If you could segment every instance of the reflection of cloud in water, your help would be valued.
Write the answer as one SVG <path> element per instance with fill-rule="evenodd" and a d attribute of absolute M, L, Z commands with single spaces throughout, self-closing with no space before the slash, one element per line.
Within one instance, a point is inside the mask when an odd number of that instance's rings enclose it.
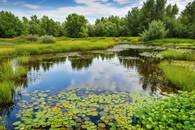
<path fill-rule="evenodd" d="M 135 68 L 131 69 L 127 69 L 122 66 L 119 61 L 117 57 L 116 57 L 111 60 L 101 61 L 103 60 L 94 59 L 93 64 L 93 65 L 86 70 L 89 74 L 87 78 L 88 79 L 82 80 L 72 79 L 71 82 L 70 86 L 67 88 L 72 88 L 85 87 L 92 86 L 96 88 L 117 91 L 134 91 L 143 90 L 141 84 L 139 84 L 140 75 L 137 72 Z"/>

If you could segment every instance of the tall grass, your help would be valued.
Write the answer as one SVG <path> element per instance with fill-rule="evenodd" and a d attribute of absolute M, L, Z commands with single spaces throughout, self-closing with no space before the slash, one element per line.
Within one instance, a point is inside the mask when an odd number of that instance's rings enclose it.
<path fill-rule="evenodd" d="M 4 82 L 0 83 L 0 105 L 11 104 L 13 103 L 13 86 L 14 86 L 13 82 L 7 81 L 2 81 Z"/>
<path fill-rule="evenodd" d="M 182 60 L 189 60 L 194 61 L 195 59 L 195 52 L 193 52 L 189 50 L 184 50 L 176 49 L 178 50 L 174 49 L 168 49 L 168 50 L 160 52 L 160 55 L 166 59 Z"/>
<path fill-rule="evenodd" d="M 0 105 L 2 104 L 6 105 L 4 104 L 9 104 L 13 103 L 13 95 L 15 84 L 19 78 L 25 76 L 27 72 L 26 68 L 25 68 L 22 66 L 17 66 L 15 70 L 14 69 L 12 64 L 9 60 L 8 62 L 5 62 L 0 65 Z"/>
<path fill-rule="evenodd" d="M 22 40 L 22 36 L 20 39 L 18 38 L 7 40 L 8 41 L 13 43 L 8 46 L 7 44 L 1 45 L 1 38 L 0 41 L 0 45 L 5 48 L 0 48 L 0 56 L 22 55 L 44 54 L 53 53 L 57 53 L 73 51 L 83 51 L 88 50 L 105 49 L 114 46 L 115 44 L 122 43 L 136 43 L 140 41 L 140 38 L 138 37 L 121 37 L 115 38 L 109 37 L 105 37 L 95 38 L 97 37 L 91 38 L 80 38 L 76 39 L 68 38 L 58 38 L 56 39 L 56 43 L 52 44 L 41 44 L 39 41 L 30 43 L 26 41 Z M 10 50 L 8 51 L 5 50 Z"/>
<path fill-rule="evenodd" d="M 153 40 L 152 43 L 155 44 L 161 44 L 159 45 L 166 44 L 194 44 L 195 46 L 195 40 L 193 39 L 189 39 L 175 38 L 165 38 L 163 39 Z"/>
<path fill-rule="evenodd" d="M 173 62 L 169 63 L 170 62 L 164 62 L 160 63 L 160 67 L 163 71 L 167 79 L 170 80 L 170 81 L 181 89 L 187 91 L 195 90 L 195 73 L 194 69 L 191 68 L 193 67 L 189 67 L 186 65 L 193 66 L 188 64 L 190 64 L 189 62 L 185 64 L 185 62 L 181 62 L 181 64 L 178 63 L 178 60 L 177 62 Z M 195 63 L 192 62 L 191 64 L 195 64 Z"/>

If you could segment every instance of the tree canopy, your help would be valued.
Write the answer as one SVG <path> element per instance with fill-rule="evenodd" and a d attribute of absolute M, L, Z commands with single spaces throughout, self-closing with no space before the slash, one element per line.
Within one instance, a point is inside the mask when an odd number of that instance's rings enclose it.
<path fill-rule="evenodd" d="M 90 37 L 97 36 L 95 37 L 102 36 L 112 37 L 127 36 L 138 36 L 146 30 L 149 29 L 149 25 L 154 21 L 161 21 L 165 27 L 166 30 L 169 30 L 167 36 L 168 37 L 174 37 L 195 38 L 195 1 L 189 3 L 186 7 L 181 13 L 181 15 L 178 14 L 179 10 L 176 4 L 172 5 L 171 4 L 167 4 L 167 0 L 146 0 L 141 8 L 135 7 L 130 10 L 125 17 L 111 16 L 107 17 L 103 17 L 96 20 L 94 24 L 90 24 L 84 16 L 76 14 L 72 14 L 68 15 L 66 19 L 61 23 L 54 20 L 46 16 L 39 18 L 35 15 L 28 19 L 29 18 L 24 17 L 20 19 L 10 12 L 4 11 L 0 11 L 0 37 L 14 37 L 22 35 L 37 35 L 41 36 L 46 35 L 52 35 L 57 37 L 62 36 L 72 37 L 75 38 L 91 36 Z"/>

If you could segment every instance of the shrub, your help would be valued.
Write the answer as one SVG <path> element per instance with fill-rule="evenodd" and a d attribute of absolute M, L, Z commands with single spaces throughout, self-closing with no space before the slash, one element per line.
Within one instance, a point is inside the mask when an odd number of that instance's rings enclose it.
<path fill-rule="evenodd" d="M 26 40 L 30 42 L 34 42 L 38 41 L 39 37 L 36 35 L 29 35 L 25 37 Z"/>
<path fill-rule="evenodd" d="M 160 21 L 152 21 L 149 25 L 149 29 L 144 31 L 141 35 L 142 36 L 144 41 L 148 41 L 156 39 L 158 39 L 166 37 L 166 36 L 168 32 L 165 27 L 164 23 Z"/>
<path fill-rule="evenodd" d="M 43 35 L 40 39 L 40 42 L 43 43 L 55 43 L 56 41 L 55 37 L 47 35 L 45 35 L 44 37 Z"/>

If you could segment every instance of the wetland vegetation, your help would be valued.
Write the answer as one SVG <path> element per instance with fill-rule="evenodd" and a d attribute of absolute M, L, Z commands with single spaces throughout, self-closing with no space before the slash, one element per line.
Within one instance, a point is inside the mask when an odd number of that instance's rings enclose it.
<path fill-rule="evenodd" d="M 15 130 L 61 130 L 65 129 L 98 130 L 195 130 L 195 39 L 195 1 L 189 3 L 180 14 L 177 5 L 166 4 L 167 0 L 146 0 L 140 8 L 132 8 L 125 17 L 111 16 L 97 19 L 94 24 L 90 24 L 84 15 L 72 14 L 68 15 L 64 22 L 60 23 L 46 16 L 40 18 L 35 15 L 29 18 L 24 17 L 20 19 L 11 12 L 5 11 L 0 11 L 0 129 Z"/>

